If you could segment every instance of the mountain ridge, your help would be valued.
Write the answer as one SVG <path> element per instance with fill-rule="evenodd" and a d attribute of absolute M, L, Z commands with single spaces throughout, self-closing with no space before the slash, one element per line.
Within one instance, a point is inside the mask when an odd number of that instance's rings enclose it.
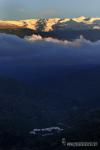
<path fill-rule="evenodd" d="M 93 17 L 88 17 L 80 16 L 82 17 L 72 18 L 57 18 L 41 19 L 35 19 L 19 20 L 0 20 L 0 29 L 11 29 L 22 28 L 26 28 L 31 29 L 35 31 L 43 31 L 47 32 L 55 30 L 66 30 L 70 29 L 77 30 L 92 29 L 90 30 L 96 29 L 100 29 L 100 18 L 96 17 L 92 18 Z"/>

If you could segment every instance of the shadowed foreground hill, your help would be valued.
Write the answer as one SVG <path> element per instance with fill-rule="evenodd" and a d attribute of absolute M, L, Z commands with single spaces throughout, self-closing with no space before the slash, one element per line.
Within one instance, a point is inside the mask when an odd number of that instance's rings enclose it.
<path fill-rule="evenodd" d="M 94 140 L 98 141 L 100 133 L 99 134 L 100 124 L 100 108 L 99 110 L 100 103 L 99 98 L 100 100 L 99 88 L 100 82 L 99 78 L 100 74 L 100 70 L 98 66 L 97 68 L 87 69 L 83 71 L 74 72 L 70 75 L 66 75 L 65 71 L 63 76 L 59 75 L 57 79 L 54 75 L 53 78 L 49 77 L 49 83 L 46 78 L 42 80 L 44 82 L 44 86 L 40 87 L 39 83 L 36 87 L 36 83 L 29 87 L 22 83 L 12 79 L 8 79 L 0 77 L 0 140 L 0 146 L 5 147 L 6 142 L 6 149 L 9 144 L 10 150 L 13 146 L 15 147 L 19 145 L 19 148 L 24 147 L 38 148 L 40 150 L 43 148 L 47 149 L 55 149 L 59 148 L 59 138 L 68 136 L 69 141 L 73 139 L 80 140 L 80 139 L 86 141 Z M 35 138 L 29 135 L 29 131 L 34 128 L 45 127 L 49 127 L 55 125 L 64 127 L 64 132 L 62 135 L 55 137 L 52 136 L 48 138 L 43 137 Z M 40 141 L 40 145 L 36 144 L 38 140 L 39 143 Z M 48 143 L 50 147 L 48 148 Z M 33 141 L 34 138 L 34 143 Z"/>
<path fill-rule="evenodd" d="M 24 84 L 12 79 L 8 79 L 0 77 L 0 132 L 5 131 L 9 131 L 18 133 L 18 131 L 22 132 L 24 131 L 25 133 L 26 126 L 30 125 L 30 120 L 35 120 L 35 115 L 38 113 L 36 112 L 40 112 L 40 111 L 35 104 L 34 97 L 33 99 L 31 93 L 32 93 L 31 89 L 26 87 Z"/>
<path fill-rule="evenodd" d="M 63 71 L 62 72 L 62 73 L 57 76 L 56 75 L 50 76 L 47 74 L 44 79 L 40 74 L 40 79 L 36 79 L 38 80 L 38 82 L 34 80 L 33 81 L 32 85 L 28 85 L 25 83 L 21 82 L 11 79 L 0 78 L 0 123 L 1 127 L 4 127 L 4 123 L 5 125 L 7 130 L 12 129 L 12 125 L 16 130 L 20 127 L 21 129 L 22 127 L 21 131 L 30 130 L 31 128 L 40 127 L 45 127 L 50 126 L 57 125 L 60 123 L 67 127 L 67 124 L 73 125 L 73 123 L 77 124 L 76 116 L 77 117 L 81 117 L 81 119 L 84 118 L 85 112 L 86 114 L 89 112 L 96 109 L 99 109 L 100 103 L 100 94 L 99 90 L 100 82 L 99 75 L 100 77 L 100 70 L 98 66 L 97 68 L 87 69 L 86 69 L 79 71 L 72 72 L 71 74 L 67 74 L 67 72 Z M 73 120 L 76 121 L 76 122 L 73 122 Z"/>

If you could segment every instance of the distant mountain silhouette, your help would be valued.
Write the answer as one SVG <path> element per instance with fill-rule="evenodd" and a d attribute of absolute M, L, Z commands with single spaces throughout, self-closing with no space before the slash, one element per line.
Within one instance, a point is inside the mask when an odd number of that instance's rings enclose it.
<path fill-rule="evenodd" d="M 30 29 L 21 28 L 23 29 L 0 29 L 0 33 L 3 33 L 16 35 L 20 37 L 20 38 L 24 38 L 26 36 L 30 36 L 34 34 L 39 35 L 40 35 L 44 38 L 46 37 L 50 37 L 55 38 L 61 40 L 67 40 L 72 41 L 80 37 L 81 36 L 82 36 L 87 40 L 92 41 L 90 42 L 95 42 L 100 40 L 100 30 L 95 29 L 93 30 L 77 30 L 79 31 L 75 30 L 68 30 L 64 31 L 64 30 L 59 31 L 61 30 L 56 30 L 48 32 L 41 32 L 39 29 L 37 33 L 37 31 L 34 31 Z"/>

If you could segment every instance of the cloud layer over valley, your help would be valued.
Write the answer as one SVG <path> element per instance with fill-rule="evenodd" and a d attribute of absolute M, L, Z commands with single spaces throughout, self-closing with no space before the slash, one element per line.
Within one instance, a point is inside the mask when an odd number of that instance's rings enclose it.
<path fill-rule="evenodd" d="M 42 41 L 49 42 L 61 45 L 70 46 L 78 47 L 82 45 L 87 43 L 91 44 L 91 42 L 87 40 L 82 36 L 80 36 L 80 38 L 73 41 L 64 40 L 60 40 L 55 38 L 50 37 L 44 38 L 42 36 L 33 34 L 32 36 L 26 36 L 25 38 L 26 40 L 31 42 Z"/>
<path fill-rule="evenodd" d="M 1 69 L 0 75 L 5 75 L 10 76 L 15 78 L 19 78 L 23 80 L 29 79 L 30 80 L 36 77 L 36 78 L 45 75 L 51 74 L 51 75 L 58 70 L 67 70 L 71 67 L 78 68 L 82 68 L 91 66 L 100 65 L 100 51 L 99 47 L 100 47 L 100 41 L 93 43 L 92 42 L 85 40 L 81 35 L 80 39 L 75 40 L 72 42 L 65 40 L 66 41 L 51 38 L 51 37 L 46 38 L 42 38 L 40 35 L 36 36 L 37 35 L 30 36 L 25 37 L 25 39 L 21 39 L 16 36 L 9 35 L 5 34 L 0 34 L 0 71 Z"/>

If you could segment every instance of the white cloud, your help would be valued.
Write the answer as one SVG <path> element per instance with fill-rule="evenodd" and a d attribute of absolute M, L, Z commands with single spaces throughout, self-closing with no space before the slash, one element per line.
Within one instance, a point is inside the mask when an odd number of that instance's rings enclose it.
<path fill-rule="evenodd" d="M 60 40 L 55 38 L 50 37 L 44 38 L 42 36 L 33 34 L 32 36 L 27 36 L 26 35 L 25 40 L 32 42 L 39 41 L 44 41 L 54 43 L 63 45 L 72 46 L 78 47 L 85 43 L 91 43 L 91 42 L 83 38 L 85 37 L 81 36 L 80 37 L 80 38 L 73 41 L 64 40 Z"/>

